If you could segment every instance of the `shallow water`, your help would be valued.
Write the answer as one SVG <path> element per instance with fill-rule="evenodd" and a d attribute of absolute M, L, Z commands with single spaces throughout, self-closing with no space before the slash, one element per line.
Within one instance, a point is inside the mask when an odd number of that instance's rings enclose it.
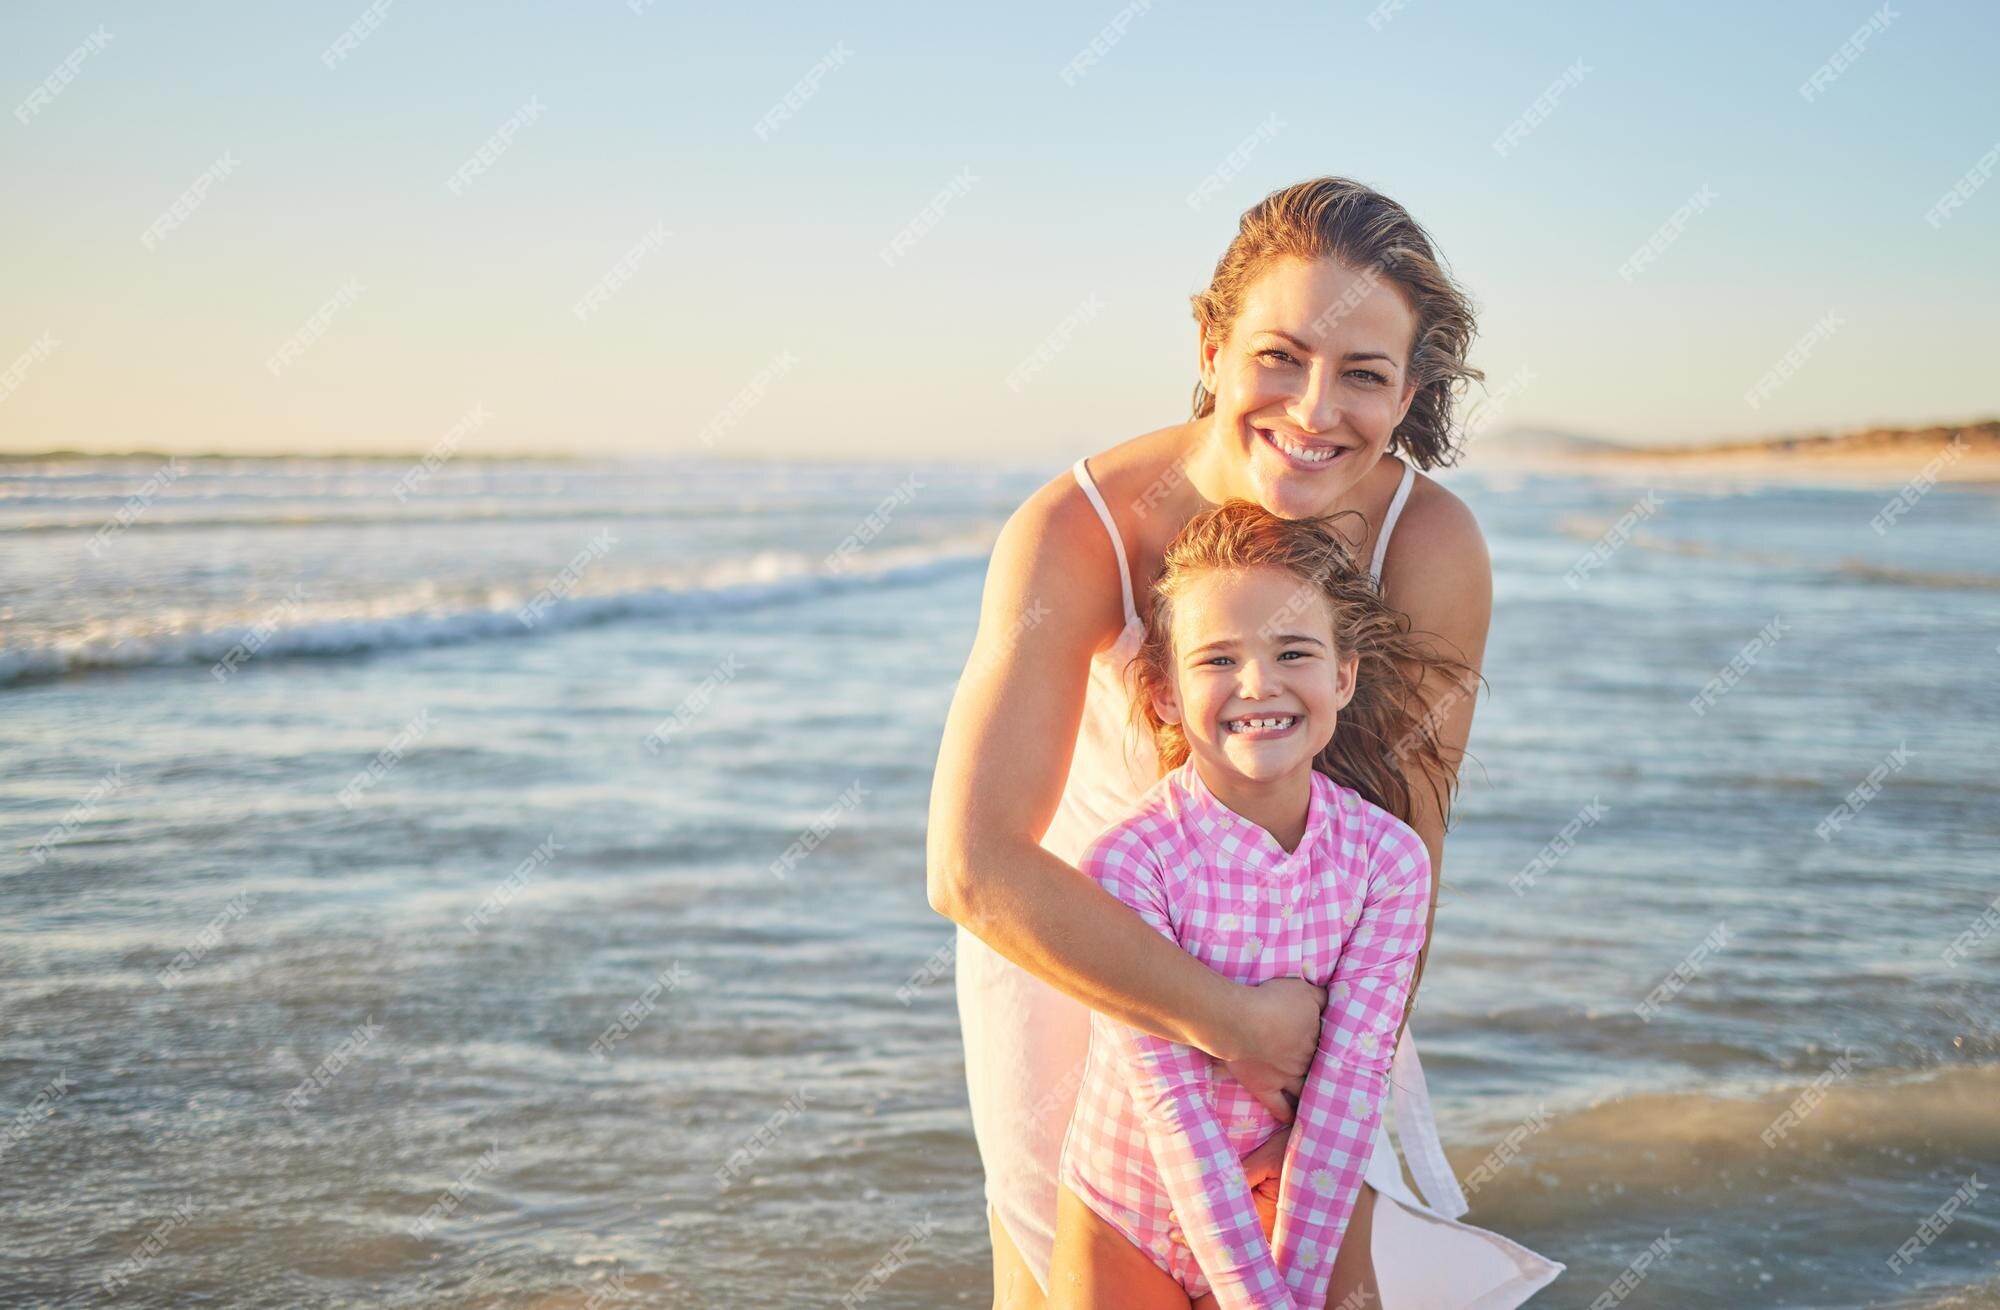
<path fill-rule="evenodd" d="M 975 623 L 985 552 L 1002 518 L 1049 470 L 574 463 L 447 465 L 404 504 L 392 492 L 408 466 L 370 461 L 195 461 L 93 556 L 89 542 L 158 464 L 88 460 L 0 467 L 0 1304 L 94 1304 L 122 1271 L 121 1304 L 834 1305 L 889 1256 L 873 1307 L 985 1303 L 985 1234 L 950 980 L 907 986 L 951 934 L 923 897 L 923 825 L 938 732 Z M 1534 1305 L 1587 1306 L 1664 1230 L 1679 1241 L 1632 1295 L 1632 1305 L 2000 1306 L 2000 1204 L 1979 1196 L 1899 1273 L 1886 1262 L 1971 1174 L 2000 1179 L 2000 933 L 1945 955 L 2000 894 L 2000 499 L 1939 486 L 1884 537 L 1869 529 L 1883 492 L 1679 490 L 1577 588 L 1563 576 L 1645 489 L 1554 478 L 1453 479 L 1484 524 L 1496 566 L 1496 621 L 1432 957 L 1415 1020 L 1452 1164 L 1463 1178 L 1540 1107 L 1549 1119 L 1474 1197 L 1470 1216 L 1570 1265 Z M 1699 715 L 1688 700 L 1775 617 L 1779 636 Z M 1814 829 L 1885 756 L 1899 761 L 1854 820 L 1822 840 Z M 1704 938 L 1720 943 L 1649 1019 L 1634 1012 Z M 514 614 L 609 531 L 532 629 Z M 1530 862 L 1594 800 L 1603 812 L 1529 882 Z M 834 572 L 825 557 L 887 500 L 885 527 Z M 1817 1078 L 1827 1095 L 1771 1146 L 1762 1135 Z M 823 815 L 831 833 L 780 877 L 771 865 Z M 255 653 L 216 667 L 264 623 Z M 288 1109 L 317 1068 L 326 1085 Z"/>

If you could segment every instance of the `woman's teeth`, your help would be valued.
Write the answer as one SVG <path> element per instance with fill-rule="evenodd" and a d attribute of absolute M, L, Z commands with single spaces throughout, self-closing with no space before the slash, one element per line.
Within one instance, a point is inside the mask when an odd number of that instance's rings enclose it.
<path fill-rule="evenodd" d="M 1296 716 L 1276 716 L 1233 720 L 1226 723 L 1227 731 L 1232 734 L 1246 731 L 1269 730 L 1280 730 L 1288 728 L 1296 721 Z"/>
<path fill-rule="evenodd" d="M 1295 458 L 1308 463 L 1323 463 L 1338 457 L 1343 452 L 1339 447 L 1314 448 L 1303 446 L 1275 432 L 1259 429 L 1259 433 L 1279 449 Z"/>

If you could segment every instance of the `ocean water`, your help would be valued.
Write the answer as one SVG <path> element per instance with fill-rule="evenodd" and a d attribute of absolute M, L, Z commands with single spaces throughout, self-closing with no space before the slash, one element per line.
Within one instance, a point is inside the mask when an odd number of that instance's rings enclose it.
<path fill-rule="evenodd" d="M 399 499 L 407 463 L 340 460 L 51 460 L 0 464 L 0 1305 L 123 1305 L 614 1306 L 985 1305 L 986 1237 L 949 967 L 928 969 L 952 934 L 924 897 L 923 830 L 937 737 L 972 634 L 992 535 L 1049 469 L 632 462 L 452 462 Z M 1486 1171 L 1468 1215 L 1570 1265 L 1535 1306 L 1588 1306 L 1663 1236 L 1632 1306 L 2000 1306 L 2000 1098 L 2000 871 L 2000 496 L 1940 485 L 1883 535 L 1869 526 L 1887 492 L 1676 485 L 1574 586 L 1565 578 L 1648 489 L 1565 477 L 1446 475 L 1479 513 L 1496 563 L 1496 616 L 1430 963 L 1414 1019 L 1453 1168 Z"/>

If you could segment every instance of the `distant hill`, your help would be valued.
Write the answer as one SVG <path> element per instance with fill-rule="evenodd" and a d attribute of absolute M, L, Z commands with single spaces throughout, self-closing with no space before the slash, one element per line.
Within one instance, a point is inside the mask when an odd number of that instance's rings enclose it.
<path fill-rule="evenodd" d="M 1693 476 L 1764 482 L 1805 482 L 1896 486 L 1923 473 L 1940 481 L 2000 483 L 2000 420 L 1988 419 L 1966 424 L 1899 428 L 1877 427 L 1841 432 L 1814 432 L 1718 442 L 1638 446 L 1552 429 L 1518 428 L 1474 438 L 1465 463 L 1473 469 L 1584 473 L 1621 478 Z"/>

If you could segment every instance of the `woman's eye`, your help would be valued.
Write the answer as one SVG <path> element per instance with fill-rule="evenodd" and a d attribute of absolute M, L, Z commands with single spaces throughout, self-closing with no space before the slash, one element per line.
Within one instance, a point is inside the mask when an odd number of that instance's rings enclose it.
<path fill-rule="evenodd" d="M 1386 384 L 1388 378 L 1383 374 L 1374 370 L 1358 369 L 1349 371 L 1349 376 L 1363 380 L 1370 385 L 1377 386 Z"/>
<path fill-rule="evenodd" d="M 1273 358 L 1286 363 L 1293 363 L 1297 362 L 1289 353 L 1278 349 L 1273 348 L 1263 350 L 1258 352 L 1258 358 Z"/>

